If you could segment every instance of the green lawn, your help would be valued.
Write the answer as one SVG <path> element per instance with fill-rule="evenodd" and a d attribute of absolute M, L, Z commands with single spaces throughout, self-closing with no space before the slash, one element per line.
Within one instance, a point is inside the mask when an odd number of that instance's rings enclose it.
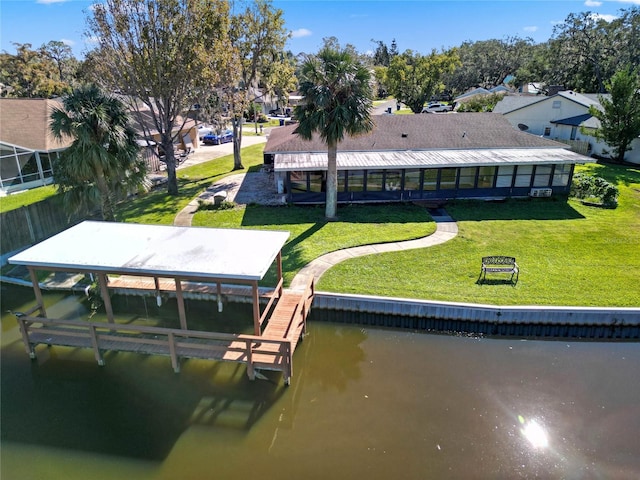
<path fill-rule="evenodd" d="M 445 208 L 458 222 L 459 235 L 450 242 L 430 248 L 377 255 L 348 260 L 329 270 L 320 280 L 318 289 L 329 291 L 462 302 L 516 305 L 640 306 L 640 168 L 590 164 L 578 169 L 592 172 L 619 186 L 620 194 L 618 209 L 606 209 L 584 205 L 576 200 L 536 199 L 512 200 L 502 203 L 472 201 L 451 203 Z M 406 204 L 339 206 L 339 221 L 327 223 L 324 219 L 324 207 L 267 207 L 252 205 L 217 211 L 205 210 L 195 214 L 194 225 L 201 226 L 287 230 L 292 234 L 283 252 L 284 275 L 287 283 L 307 263 L 325 253 L 353 246 L 410 239 L 430 234 L 436 226 L 424 208 Z M 118 220 L 139 223 L 172 224 L 176 214 L 209 185 L 232 173 L 233 159 L 231 155 L 178 170 L 180 195 L 169 197 L 163 187 L 120 205 L 117 212 Z M 476 283 L 480 270 L 481 257 L 487 255 L 508 255 L 516 257 L 521 270 L 519 282 L 514 286 L 497 280 L 497 275 L 483 285 Z M 243 149 L 243 163 L 248 171 L 260 168 L 264 143 Z M 54 187 L 45 187 L 24 194 L 16 208 L 30 198 L 55 194 Z M 3 211 L 15 199 L 10 196 L 1 200 Z M 271 272 L 264 284 L 273 284 L 275 275 Z"/>
<path fill-rule="evenodd" d="M 430 234 L 435 231 L 435 224 L 425 208 L 409 204 L 395 205 L 391 208 L 387 205 L 363 205 L 341 206 L 338 210 L 339 221 L 327 222 L 324 217 L 324 206 L 293 206 L 271 207 L 253 205 L 241 206 L 226 210 L 205 210 L 197 212 L 193 220 L 193 226 L 201 226 L 227 228 L 245 228 L 289 231 L 291 235 L 282 252 L 285 283 L 289 284 L 297 272 L 305 265 L 323 254 L 341 249 L 355 246 L 419 238 Z M 267 285 L 275 285 L 275 275 L 272 271 L 265 281 Z"/>
<path fill-rule="evenodd" d="M 640 169 L 593 164 L 585 167 L 619 186 L 621 194 L 618 208 L 613 210 L 587 206 L 572 200 L 567 203 L 550 199 L 512 200 L 504 203 L 458 202 L 448 205 L 446 210 L 458 221 L 459 235 L 451 241 L 432 248 L 392 253 L 349 260 L 329 270 L 320 280 L 318 289 L 331 291 L 463 302 L 510 305 L 640 306 Z M 477 285 L 482 255 L 507 255 L 516 257 L 521 270 L 519 281 L 515 287 L 497 280 Z"/>
<path fill-rule="evenodd" d="M 233 171 L 233 155 L 229 155 L 178 170 L 179 196 L 169 196 L 166 192 L 166 186 L 162 186 L 129 202 L 120 204 L 117 209 L 116 216 L 118 221 L 138 223 L 171 225 L 177 215 L 189 202 L 210 185 L 228 175 L 239 173 L 254 169 L 259 169 L 263 162 L 263 154 L 264 144 L 258 144 L 242 149 L 242 162 L 245 170 Z"/>
<path fill-rule="evenodd" d="M 16 193 L 8 196 L 0 197 L 0 213 L 3 213 L 12 210 L 44 200 L 49 197 L 56 195 L 57 191 L 56 187 L 52 185 L 48 185 Z"/>

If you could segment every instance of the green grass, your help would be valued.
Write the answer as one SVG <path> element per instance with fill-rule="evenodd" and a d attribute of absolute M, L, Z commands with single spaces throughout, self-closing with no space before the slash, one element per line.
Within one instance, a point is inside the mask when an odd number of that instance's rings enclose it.
<path fill-rule="evenodd" d="M 331 291 L 449 301 L 509 305 L 640 306 L 640 290 L 638 286 L 640 275 L 640 169 L 593 164 L 581 169 L 593 172 L 618 185 L 621 191 L 617 210 L 586 206 L 575 200 L 567 202 L 551 199 L 511 200 L 505 203 L 457 202 L 447 206 L 448 212 L 458 221 L 459 233 L 456 238 L 444 244 L 426 249 L 397 252 L 348 260 L 329 270 L 320 280 L 318 289 Z M 484 284 L 476 284 L 480 271 L 481 256 L 500 255 L 516 256 L 520 269 L 520 279 L 514 287 L 494 275 Z"/>
<path fill-rule="evenodd" d="M 44 200 L 49 197 L 53 196 L 57 194 L 57 188 L 53 185 L 49 185 L 20 192 L 6 196 L 0 198 L 0 214 L 9 211 Z"/>
<path fill-rule="evenodd" d="M 258 168 L 262 165 L 264 144 L 258 144 L 242 149 L 242 163 L 246 170 L 233 171 L 233 155 L 229 155 L 178 170 L 178 184 L 179 194 L 175 196 L 167 195 L 166 186 L 162 185 L 151 192 L 144 194 L 133 200 L 120 204 L 117 209 L 116 216 L 118 221 L 137 223 L 171 225 L 177 215 L 189 202 L 210 185 L 228 175 L 246 172 Z"/>
<path fill-rule="evenodd" d="M 349 247 L 417 238 L 425 236 L 435 231 L 435 224 L 426 209 L 413 205 L 406 204 L 392 206 L 386 205 L 355 205 L 338 207 L 338 221 L 326 222 L 324 206 L 293 206 L 271 207 L 253 205 L 241 206 L 227 210 L 204 210 L 196 212 L 192 225 L 199 226 L 226 228 L 250 228 L 255 229 L 289 231 L 291 235 L 282 252 L 285 283 L 289 284 L 299 270 L 314 259 L 326 253 Z M 271 272 L 264 282 L 268 285 L 275 285 L 275 273 Z"/>

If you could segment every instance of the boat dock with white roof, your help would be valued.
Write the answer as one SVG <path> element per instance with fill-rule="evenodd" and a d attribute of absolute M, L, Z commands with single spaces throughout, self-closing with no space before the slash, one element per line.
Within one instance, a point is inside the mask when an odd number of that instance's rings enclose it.
<path fill-rule="evenodd" d="M 9 258 L 9 263 L 26 266 L 29 270 L 37 303 L 30 311 L 16 314 L 27 353 L 36 359 L 35 347 L 39 344 L 92 348 L 99 364 L 104 364 L 103 353 L 107 351 L 124 351 L 170 356 L 174 370 L 179 371 L 181 358 L 199 358 L 246 363 L 248 376 L 253 380 L 257 369 L 282 371 L 287 384 L 291 381 L 293 352 L 306 330 L 306 322 L 315 293 L 312 278 L 303 291 L 284 291 L 283 286 L 281 250 L 289 236 L 289 232 L 165 226 L 85 221 Z M 183 293 L 196 283 L 205 284 L 217 290 L 219 300 L 223 285 L 241 285 L 250 289 L 253 308 L 253 335 L 206 332 L 189 329 Z M 98 322 L 48 318 L 37 278 L 38 270 L 86 273 L 97 277 L 108 321 Z M 180 328 L 164 328 L 118 323 L 109 296 L 109 289 L 129 286 L 153 291 L 160 301 L 160 291 L 174 291 L 177 302 Z M 267 304 L 261 309 L 258 281 L 262 280 L 275 261 L 277 270 L 277 285 L 269 295 Z"/>

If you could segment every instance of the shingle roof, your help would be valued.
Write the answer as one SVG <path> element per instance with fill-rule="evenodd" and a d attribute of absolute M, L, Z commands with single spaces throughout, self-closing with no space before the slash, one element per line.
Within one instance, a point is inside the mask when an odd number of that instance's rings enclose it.
<path fill-rule="evenodd" d="M 587 113 L 580 115 L 563 119 L 556 120 L 552 120 L 551 123 L 572 126 L 581 126 L 589 128 L 600 128 L 600 123 L 598 119 Z"/>
<path fill-rule="evenodd" d="M 62 105 L 60 101 L 52 99 L 8 98 L 1 98 L 0 103 L 0 141 L 30 150 L 47 151 L 66 148 L 73 142 L 70 138 L 63 141 L 56 140 L 49 130 L 50 116 L 54 108 L 60 108 Z"/>
<path fill-rule="evenodd" d="M 501 114 L 487 113 L 453 113 L 445 114 L 391 115 L 374 117 L 375 127 L 370 133 L 354 137 L 346 137 L 338 146 L 338 151 L 346 152 L 401 151 L 411 151 L 449 149 L 462 150 L 496 148 L 564 148 L 566 145 L 517 130 Z M 325 152 L 327 148 L 316 133 L 311 141 L 306 141 L 293 133 L 297 125 L 291 125 L 272 130 L 265 148 L 265 153 Z"/>

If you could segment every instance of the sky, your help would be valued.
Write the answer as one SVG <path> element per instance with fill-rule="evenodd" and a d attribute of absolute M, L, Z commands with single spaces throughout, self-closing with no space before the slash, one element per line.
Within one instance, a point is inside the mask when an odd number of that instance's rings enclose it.
<path fill-rule="evenodd" d="M 424 54 L 457 46 L 464 42 L 513 37 L 531 38 L 537 43 L 544 42 L 552 36 L 554 25 L 563 22 L 570 13 L 590 12 L 609 20 L 615 18 L 621 9 L 627 9 L 640 4 L 640 0 L 441 0 L 273 0 L 272 5 L 284 11 L 285 27 L 292 33 L 285 48 L 295 54 L 317 52 L 323 44 L 323 38 L 335 36 L 342 45 L 353 44 L 360 53 L 372 52 L 376 46 L 373 40 L 383 42 L 389 46 L 395 38 L 400 53 L 409 49 Z M 86 24 L 85 19 L 93 0 L 0 0 L 0 50 L 15 54 L 16 50 L 13 43 L 29 43 L 36 48 L 53 40 L 62 41 L 71 46 L 76 57 L 83 58 L 83 53 L 92 47 L 84 35 Z"/>

